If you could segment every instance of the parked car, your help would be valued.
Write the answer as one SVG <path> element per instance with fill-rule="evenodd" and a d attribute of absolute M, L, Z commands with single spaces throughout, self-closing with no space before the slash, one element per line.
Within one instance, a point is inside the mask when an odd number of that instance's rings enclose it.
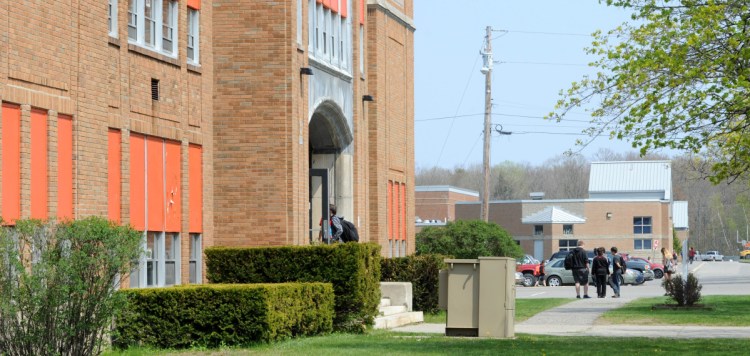
<path fill-rule="evenodd" d="M 740 259 L 750 259 L 750 249 L 746 249 L 746 250 L 741 251 L 739 257 L 740 255 Z"/>
<path fill-rule="evenodd" d="M 704 254 L 699 255 L 701 256 L 700 260 L 705 261 L 722 261 L 724 256 L 718 253 L 720 252 L 713 250 L 712 251 L 708 251 Z"/>
<path fill-rule="evenodd" d="M 655 273 L 651 269 L 650 262 L 646 260 L 641 259 L 637 259 L 626 254 L 626 268 L 637 270 L 643 273 L 645 280 L 653 280 L 655 277 Z M 662 276 L 663 274 L 663 266 L 662 268 Z"/>
<path fill-rule="evenodd" d="M 522 273 L 524 278 L 523 285 L 527 287 L 530 287 L 535 285 L 537 277 L 540 275 L 540 263 L 537 259 L 530 255 L 525 255 L 517 260 L 516 272 Z"/>
<path fill-rule="evenodd" d="M 663 264 L 647 260 L 640 257 L 630 257 L 631 260 L 639 261 L 644 263 L 648 263 L 654 275 L 654 278 L 659 279 L 663 278 L 664 272 L 664 268 Z M 627 261 L 626 264 L 627 266 Z"/>
<path fill-rule="evenodd" d="M 545 267 L 545 273 L 546 281 L 548 286 L 559 286 L 569 284 L 574 284 L 573 276 L 571 271 L 564 268 L 564 258 L 558 258 L 547 263 Z M 645 279 L 642 273 L 636 270 L 631 269 L 627 269 L 625 274 L 622 274 L 623 280 L 623 284 L 638 285 L 643 283 Z M 592 286 L 594 282 L 593 278 L 590 274 L 589 278 L 589 282 Z M 610 263 L 610 273 L 613 273 L 612 267 Z"/>
<path fill-rule="evenodd" d="M 522 285 L 524 281 L 524 277 L 522 273 L 520 272 L 515 272 L 515 284 L 518 285 Z"/>

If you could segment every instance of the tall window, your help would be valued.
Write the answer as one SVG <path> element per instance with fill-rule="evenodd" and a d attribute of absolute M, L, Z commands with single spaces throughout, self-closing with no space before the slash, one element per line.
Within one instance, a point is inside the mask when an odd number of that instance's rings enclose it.
<path fill-rule="evenodd" d="M 109 35 L 116 38 L 118 35 L 117 27 L 118 1 L 116 0 L 108 0 L 108 17 Z"/>
<path fill-rule="evenodd" d="M 350 37 L 348 28 L 352 25 L 348 12 L 348 3 L 345 1 L 337 1 L 330 2 L 312 0 L 308 0 L 308 18 L 309 22 L 308 41 L 308 51 L 311 58 L 342 70 L 349 70 L 348 63 L 352 61 L 347 57 L 351 51 L 351 46 L 352 42 Z"/>
<path fill-rule="evenodd" d="M 365 66 L 364 61 L 364 26 L 360 24 L 359 33 L 359 64 L 360 74 L 364 76 L 364 70 Z"/>
<path fill-rule="evenodd" d="M 197 284 L 201 283 L 202 279 L 201 272 L 202 264 L 201 259 L 202 255 L 201 238 L 201 234 L 193 233 L 190 236 L 189 254 L 190 258 L 189 263 L 189 283 L 193 284 Z"/>
<path fill-rule="evenodd" d="M 176 57 L 177 52 L 173 42 L 176 35 L 177 23 L 177 0 L 129 0 L 128 21 L 128 38 L 131 43 L 163 53 L 171 57 Z"/>
<path fill-rule="evenodd" d="M 159 280 L 163 273 L 163 251 L 164 245 L 163 234 L 160 232 L 154 232 L 150 231 L 147 233 L 146 244 L 146 286 L 155 286 L 159 285 Z"/>
<path fill-rule="evenodd" d="M 575 249 L 577 246 L 578 240 L 572 239 L 566 239 L 564 240 L 559 240 L 559 250 L 562 251 L 567 251 Z"/>
<path fill-rule="evenodd" d="M 187 57 L 189 62 L 193 64 L 200 64 L 199 55 L 200 52 L 199 47 L 199 11 L 188 7 L 187 25 L 188 29 L 187 46 Z"/>
<path fill-rule="evenodd" d="M 652 234 L 652 224 L 651 217 L 634 217 L 634 234 Z"/>

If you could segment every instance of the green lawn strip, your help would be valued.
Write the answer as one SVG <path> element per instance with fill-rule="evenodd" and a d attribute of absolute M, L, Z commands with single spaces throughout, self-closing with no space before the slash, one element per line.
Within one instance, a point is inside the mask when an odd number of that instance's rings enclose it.
<path fill-rule="evenodd" d="M 118 355 L 244 355 L 261 354 L 284 355 L 373 355 L 377 356 L 390 355 L 457 355 L 602 355 L 627 353 L 632 354 L 658 354 L 669 355 L 678 353 L 688 355 L 721 355 L 744 354 L 747 350 L 747 339 L 673 339 L 585 337 L 563 337 L 528 335 L 517 335 L 516 339 L 509 340 L 478 338 L 463 338 L 434 335 L 423 335 L 405 334 L 386 331 L 374 331 L 365 335 L 339 334 L 290 340 L 272 344 L 266 344 L 240 349 L 228 348 L 212 350 L 160 351 L 149 350 L 142 353 L 122 353 Z"/>
<path fill-rule="evenodd" d="M 675 325 L 733 326 L 750 326 L 750 298 L 746 296 L 702 296 L 698 304 L 702 304 L 712 309 L 684 309 L 680 310 L 666 309 L 652 309 L 652 306 L 659 304 L 677 304 L 667 297 L 643 298 L 635 300 L 619 308 L 605 312 L 600 320 L 606 323 L 616 324 Z"/>
<path fill-rule="evenodd" d="M 537 299 L 516 299 L 515 323 L 521 322 L 545 310 L 553 308 L 573 301 L 569 298 L 541 298 Z M 446 315 L 445 311 L 440 311 L 436 314 L 426 313 L 424 315 L 424 323 L 446 323 Z"/>

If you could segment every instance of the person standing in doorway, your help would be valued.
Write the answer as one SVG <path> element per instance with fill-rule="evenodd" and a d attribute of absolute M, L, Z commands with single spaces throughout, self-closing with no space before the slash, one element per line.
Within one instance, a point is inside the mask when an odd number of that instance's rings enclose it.
<path fill-rule="evenodd" d="M 611 276 L 610 275 L 611 285 L 614 294 L 612 298 L 619 298 L 622 281 L 622 276 L 620 276 L 626 272 L 626 264 L 624 259 L 622 255 L 618 254 L 618 248 L 614 246 L 610 248 L 612 256 L 613 272 Z"/>
<path fill-rule="evenodd" d="M 605 298 L 606 294 L 607 278 L 610 273 L 609 270 L 609 263 L 608 259 L 604 256 L 605 252 L 605 247 L 600 247 L 596 249 L 596 256 L 593 260 L 591 270 L 592 275 L 595 279 L 597 290 L 597 294 L 598 298 Z"/>
<path fill-rule="evenodd" d="M 577 298 L 581 299 L 580 290 L 583 284 L 584 294 L 583 298 L 591 298 L 588 294 L 589 280 L 589 264 L 583 241 L 579 240 L 578 245 L 571 253 L 574 254 L 572 260 L 572 269 Z"/>
<path fill-rule="evenodd" d="M 343 233 L 343 228 L 341 224 L 341 218 L 337 214 L 337 210 L 334 204 L 329 205 L 330 216 L 330 220 L 332 229 L 332 233 L 331 240 L 334 242 L 342 242 L 341 237 Z"/>

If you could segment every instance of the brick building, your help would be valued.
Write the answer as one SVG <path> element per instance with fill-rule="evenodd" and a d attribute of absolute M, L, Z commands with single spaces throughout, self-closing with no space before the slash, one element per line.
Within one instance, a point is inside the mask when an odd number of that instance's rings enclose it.
<path fill-rule="evenodd" d="M 203 281 L 202 249 L 216 245 L 233 246 L 308 245 L 317 231 L 322 207 L 329 202 L 339 205 L 339 213 L 357 225 L 363 240 L 381 243 L 385 256 L 413 252 L 413 9 L 411 0 L 287 0 L 129 0 L 69 2 L 38 2 L 21 7 L 0 1 L 0 66 L 0 193 L 2 218 L 10 225 L 17 218 L 78 218 L 93 215 L 105 216 L 143 231 L 147 255 L 129 282 L 134 288 Z"/>

